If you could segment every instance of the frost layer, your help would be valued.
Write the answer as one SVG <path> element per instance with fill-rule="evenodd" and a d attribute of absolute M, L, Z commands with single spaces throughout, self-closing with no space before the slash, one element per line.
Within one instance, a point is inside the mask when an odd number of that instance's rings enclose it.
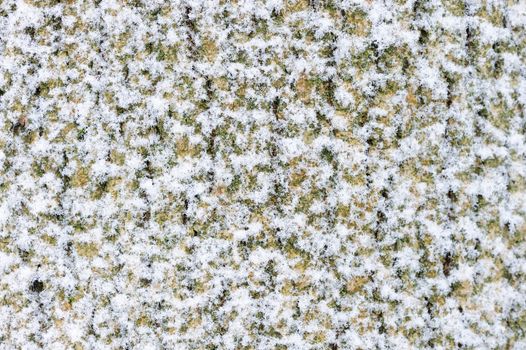
<path fill-rule="evenodd" d="M 523 1 L 432 0 L 402 1 L 243 0 L 233 1 L 108 1 L 4 0 L 0 4 L 0 349 L 455 349 L 525 349 L 526 307 L 526 114 L 526 7 Z"/>

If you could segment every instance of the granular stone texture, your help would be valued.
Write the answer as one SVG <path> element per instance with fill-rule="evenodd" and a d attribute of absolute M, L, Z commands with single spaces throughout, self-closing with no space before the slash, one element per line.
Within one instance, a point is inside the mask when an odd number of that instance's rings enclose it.
<path fill-rule="evenodd" d="M 0 349 L 248 349 L 526 349 L 526 2 L 522 0 L 236 0 L 4 0 L 0 2 Z"/>

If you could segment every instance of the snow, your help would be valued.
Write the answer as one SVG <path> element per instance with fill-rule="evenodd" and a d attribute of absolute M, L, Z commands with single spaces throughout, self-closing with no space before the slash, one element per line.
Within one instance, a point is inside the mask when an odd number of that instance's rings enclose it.
<path fill-rule="evenodd" d="M 305 0 L 101 1 L 97 2 L 8 0 L 0 2 L 0 349 L 380 349 L 525 348 L 526 272 L 526 8 L 524 2 L 486 1 L 333 1 Z"/>

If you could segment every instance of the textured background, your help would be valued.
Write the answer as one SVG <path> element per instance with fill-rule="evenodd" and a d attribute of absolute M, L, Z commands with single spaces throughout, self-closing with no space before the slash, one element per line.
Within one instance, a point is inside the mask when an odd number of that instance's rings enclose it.
<path fill-rule="evenodd" d="M 152 1 L 21 1 L 0 0 L 0 349 L 456 349 L 526 349 L 526 3 L 522 1 L 419 0 L 415 1 Z"/>

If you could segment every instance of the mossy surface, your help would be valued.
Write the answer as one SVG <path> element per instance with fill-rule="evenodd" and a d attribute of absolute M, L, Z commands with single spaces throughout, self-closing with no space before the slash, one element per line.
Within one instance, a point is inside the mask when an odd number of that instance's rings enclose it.
<path fill-rule="evenodd" d="M 526 349 L 525 330 L 526 189 L 525 88 L 526 19 L 522 3 L 486 1 L 324 1 L 318 0 L 193 2 L 9 0 L 0 4 L 0 348 L 13 349 L 391 349 Z"/>

